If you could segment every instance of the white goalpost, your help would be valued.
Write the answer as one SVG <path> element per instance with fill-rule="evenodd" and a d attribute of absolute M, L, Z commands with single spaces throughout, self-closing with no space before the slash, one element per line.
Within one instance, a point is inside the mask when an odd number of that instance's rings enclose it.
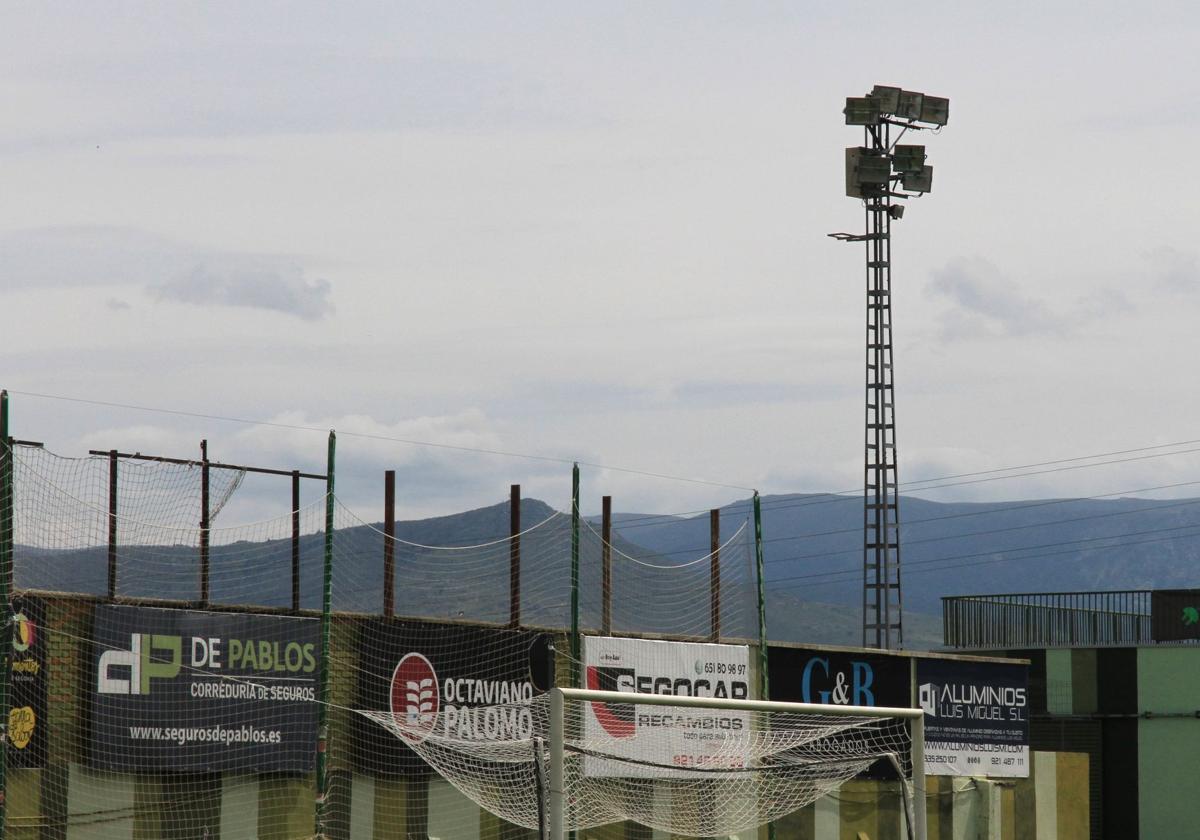
<path fill-rule="evenodd" d="M 726 826 L 701 815 L 730 803 L 755 813 L 730 818 L 738 825 L 766 823 L 821 797 L 876 762 L 890 762 L 902 783 L 909 838 L 926 840 L 923 710 L 910 708 L 850 706 L 562 688 L 553 688 L 548 696 L 544 835 L 551 840 L 563 840 L 570 829 L 588 823 L 589 797 L 621 801 L 666 798 L 668 808 L 694 809 L 696 814 L 685 819 L 673 813 L 665 820 L 675 826 L 693 821 L 699 834 L 729 833 Z"/>

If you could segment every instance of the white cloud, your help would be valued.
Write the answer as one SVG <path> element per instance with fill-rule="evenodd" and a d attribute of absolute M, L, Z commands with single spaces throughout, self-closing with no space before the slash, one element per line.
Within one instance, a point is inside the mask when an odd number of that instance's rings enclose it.
<path fill-rule="evenodd" d="M 1104 318 L 1118 318 L 1136 311 L 1136 306 L 1132 299 L 1120 289 L 1105 287 L 1096 290 L 1078 299 L 1076 303 L 1076 312 L 1081 320 L 1092 321 Z"/>
<path fill-rule="evenodd" d="M 164 280 L 199 255 L 200 249 L 137 228 L 103 225 L 66 225 L 52 227 L 16 229 L 0 233 L 0 264 L 3 268 L 6 284 L 11 288 L 38 288 L 140 285 Z"/>
<path fill-rule="evenodd" d="M 0 260 L 9 288 L 34 289 L 107 287 L 146 290 L 155 299 L 193 304 L 254 308 L 276 311 L 308 320 L 320 320 L 334 313 L 331 282 L 323 278 L 309 279 L 293 257 L 244 254 L 207 249 L 135 228 L 108 226 L 66 226 L 18 230 L 0 234 Z M 117 313 L 134 307 L 128 295 L 110 295 L 104 301 L 105 307 Z"/>
<path fill-rule="evenodd" d="M 932 272 L 934 278 L 925 286 L 925 295 L 947 302 L 951 307 L 941 315 L 943 337 L 950 340 L 986 335 L 1011 337 L 1038 334 L 1058 334 L 1064 331 L 1068 322 L 1051 311 L 1047 304 L 1023 293 L 1018 285 L 1003 277 L 988 260 L 981 258 L 959 258 Z"/>
<path fill-rule="evenodd" d="M 1148 252 L 1146 257 L 1151 266 L 1153 279 L 1158 288 L 1174 293 L 1195 293 L 1200 291 L 1200 262 L 1195 252 L 1175 248 L 1171 246 L 1163 245 Z"/>
<path fill-rule="evenodd" d="M 160 285 L 150 286 L 148 290 L 157 299 L 198 305 L 244 307 L 276 311 L 306 320 L 318 320 L 332 314 L 331 285 L 326 279 L 307 280 L 301 269 L 294 267 L 272 268 L 249 261 L 241 265 L 202 263 L 188 272 Z"/>

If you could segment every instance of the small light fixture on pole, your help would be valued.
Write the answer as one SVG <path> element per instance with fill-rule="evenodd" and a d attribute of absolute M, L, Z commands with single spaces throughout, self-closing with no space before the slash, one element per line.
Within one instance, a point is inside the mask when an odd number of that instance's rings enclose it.
<path fill-rule="evenodd" d="M 877 84 L 868 95 L 847 98 L 843 113 L 847 125 L 863 126 L 864 144 L 845 150 L 846 195 L 862 200 L 866 215 L 865 234 L 836 233 L 828 235 L 838 240 L 865 243 L 867 278 L 866 388 L 864 484 L 863 646 L 886 648 L 903 646 L 898 476 L 894 408 L 891 296 L 891 222 L 903 218 L 905 207 L 892 200 L 916 197 L 932 191 L 933 167 L 927 163 L 924 145 L 898 145 L 905 132 L 940 128 L 948 123 L 949 99 Z M 892 140 L 893 127 L 899 132 Z"/>

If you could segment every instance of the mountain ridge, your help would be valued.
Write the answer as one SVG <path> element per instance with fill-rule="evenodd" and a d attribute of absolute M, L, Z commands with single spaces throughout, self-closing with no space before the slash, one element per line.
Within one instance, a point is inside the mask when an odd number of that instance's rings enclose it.
<path fill-rule="evenodd" d="M 940 644 L 940 600 L 943 596 L 1024 591 L 1083 591 L 1109 589 L 1186 588 L 1196 585 L 1200 546 L 1200 499 L 1053 499 L 1004 502 L 934 502 L 908 496 L 901 499 L 906 646 L 927 647 Z M 861 642 L 862 520 L 861 497 L 782 493 L 761 498 L 768 634 L 771 640 L 850 645 Z M 395 532 L 409 566 L 397 569 L 396 614 L 442 618 L 464 617 L 501 623 L 508 618 L 508 548 L 503 544 L 485 554 L 423 547 L 476 546 L 508 537 L 510 508 L 506 502 L 428 519 L 397 522 Z M 614 609 L 630 631 L 703 633 L 707 617 L 709 514 L 677 516 L 628 512 L 613 514 L 613 548 L 622 565 Z M 570 519 L 538 499 L 522 499 L 523 621 L 542 626 L 568 626 Z M 213 603 L 242 603 L 247 581 L 263 577 L 252 603 L 281 608 L 291 604 L 289 539 L 211 547 Z M 17 588 L 106 593 L 107 547 L 97 546 L 65 552 L 17 546 L 13 563 Z M 338 529 L 338 586 L 334 609 L 379 612 L 381 601 L 383 540 L 380 524 Z M 195 564 L 194 546 L 121 546 L 121 595 L 197 601 L 198 586 L 195 575 L 160 572 Z M 723 634 L 755 638 L 752 528 L 722 549 L 724 597 L 731 616 Z M 598 517 L 586 517 L 581 539 L 581 619 L 586 629 L 600 626 L 600 549 Z M 301 538 L 301 604 L 319 608 L 324 536 L 311 533 Z M 749 499 L 726 504 L 720 515 L 722 539 L 727 541 L 750 519 Z M 470 558 L 470 575 L 455 573 Z M 692 592 L 687 603 L 672 587 Z M 413 574 L 430 586 L 412 586 Z"/>

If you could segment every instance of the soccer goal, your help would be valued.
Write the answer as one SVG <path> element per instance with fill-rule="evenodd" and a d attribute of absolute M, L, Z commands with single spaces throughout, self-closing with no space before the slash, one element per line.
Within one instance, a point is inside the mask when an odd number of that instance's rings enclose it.
<path fill-rule="evenodd" d="M 902 783 L 908 837 L 924 840 L 926 827 L 923 742 L 923 713 L 920 709 L 826 705 L 558 688 L 549 692 L 544 836 L 563 840 L 566 831 L 619 815 L 663 830 L 696 836 L 728 835 L 775 820 L 835 790 L 842 783 L 880 762 L 891 766 Z"/>
<path fill-rule="evenodd" d="M 781 818 L 825 796 L 860 774 L 897 779 L 909 840 L 925 840 L 925 815 L 923 713 L 920 709 L 809 704 L 632 692 L 555 688 L 544 694 L 502 705 L 477 707 L 470 712 L 471 721 L 451 720 L 411 702 L 406 713 L 359 711 L 393 732 L 454 787 L 487 810 L 512 823 L 537 831 L 540 837 L 561 840 L 567 833 L 630 820 L 668 833 L 698 837 L 731 836 Z"/>

